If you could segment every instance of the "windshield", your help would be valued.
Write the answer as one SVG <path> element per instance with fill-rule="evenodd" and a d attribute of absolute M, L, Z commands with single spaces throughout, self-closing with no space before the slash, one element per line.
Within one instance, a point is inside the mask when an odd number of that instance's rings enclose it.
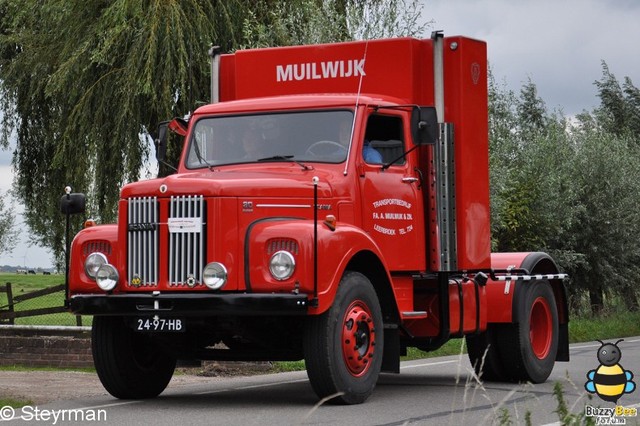
<path fill-rule="evenodd" d="M 215 117 L 199 119 L 195 126 L 190 142 L 186 167 L 191 168 L 211 167 L 225 164 L 272 161 L 299 161 L 337 163 L 345 161 L 348 152 L 353 120 L 353 111 L 347 110 L 292 112 L 252 115 Z"/>

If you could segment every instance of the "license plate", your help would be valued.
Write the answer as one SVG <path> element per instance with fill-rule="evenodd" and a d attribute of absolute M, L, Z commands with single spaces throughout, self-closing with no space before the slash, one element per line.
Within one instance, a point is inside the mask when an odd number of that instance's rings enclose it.
<path fill-rule="evenodd" d="M 145 318 L 136 318 L 135 330 L 142 332 L 185 332 L 185 324 L 184 320 L 176 318 L 168 318 L 149 317 Z"/>

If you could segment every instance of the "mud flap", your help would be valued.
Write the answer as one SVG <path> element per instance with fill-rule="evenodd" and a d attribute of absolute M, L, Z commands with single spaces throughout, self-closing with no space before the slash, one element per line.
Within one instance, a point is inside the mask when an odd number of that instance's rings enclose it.
<path fill-rule="evenodd" d="M 556 361 L 560 361 L 567 362 L 570 360 L 569 353 L 569 347 L 568 324 L 567 322 L 559 324 L 559 340 L 558 351 L 556 357 Z"/>
<path fill-rule="evenodd" d="M 399 330 L 397 324 L 384 324 L 384 344 L 383 357 L 381 370 L 383 372 L 400 374 L 400 347 Z"/>

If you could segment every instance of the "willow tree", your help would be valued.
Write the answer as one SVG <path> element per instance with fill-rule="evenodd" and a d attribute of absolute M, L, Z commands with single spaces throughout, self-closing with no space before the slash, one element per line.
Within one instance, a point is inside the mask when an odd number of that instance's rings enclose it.
<path fill-rule="evenodd" d="M 66 184 L 89 195 L 89 215 L 103 221 L 114 221 L 120 186 L 137 179 L 150 150 L 145 134 L 163 119 L 187 114 L 208 97 L 209 74 L 207 50 L 214 43 L 227 52 L 243 46 L 328 42 L 381 34 L 372 30 L 383 22 L 387 29 L 382 35 L 413 35 L 417 32 L 419 12 L 417 0 L 407 4 L 404 0 L 377 0 L 366 2 L 355 0 L 146 0 L 139 1 L 121 0 L 84 1 L 77 0 L 0 0 L 0 104 L 3 114 L 0 145 L 7 148 L 11 132 L 16 131 L 17 139 L 13 162 L 17 175 L 14 185 L 20 201 L 24 203 L 26 223 L 41 245 L 51 248 L 59 260 L 63 251 L 63 221 L 57 210 L 57 203 Z"/>
<path fill-rule="evenodd" d="M 15 226 L 15 217 L 11 209 L 11 206 L 5 204 L 5 194 L 0 192 L 0 254 L 11 251 L 16 243 L 18 235 L 18 231 Z"/>

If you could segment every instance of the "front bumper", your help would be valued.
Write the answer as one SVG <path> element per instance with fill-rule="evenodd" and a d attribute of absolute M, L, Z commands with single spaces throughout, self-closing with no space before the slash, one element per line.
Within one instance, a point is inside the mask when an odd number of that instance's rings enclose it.
<path fill-rule="evenodd" d="M 150 315 L 179 316 L 217 316 L 228 315 L 251 316 L 276 315 L 305 315 L 309 305 L 308 294 L 226 294 L 222 293 L 212 294 L 183 294 L 162 294 L 75 295 L 70 298 L 69 305 L 71 312 L 77 315 L 107 315 L 130 316 Z"/>

